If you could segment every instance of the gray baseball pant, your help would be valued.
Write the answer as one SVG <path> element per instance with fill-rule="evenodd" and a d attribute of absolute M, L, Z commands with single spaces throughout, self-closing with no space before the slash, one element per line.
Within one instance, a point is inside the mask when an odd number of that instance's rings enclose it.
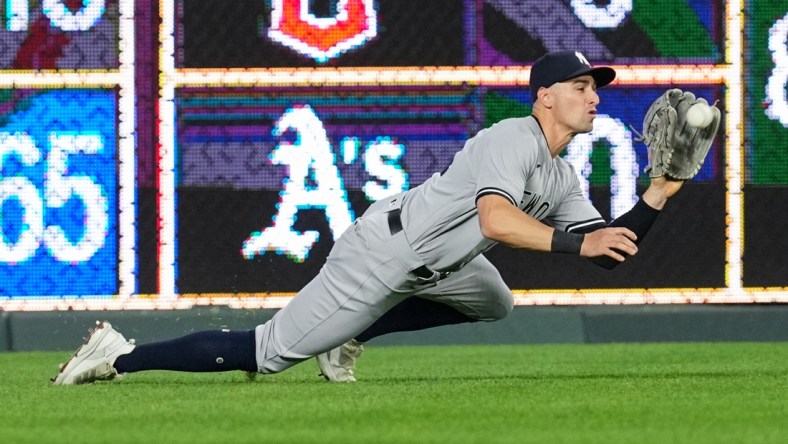
<path fill-rule="evenodd" d="M 425 279 L 408 272 L 424 265 L 410 246 L 403 231 L 391 235 L 386 212 L 371 208 L 338 239 L 318 275 L 269 321 L 255 328 L 257 366 L 260 373 L 277 373 L 305 360 L 343 344 L 366 329 L 385 313 L 407 297 L 418 296 L 446 303 L 469 317 L 483 321 L 492 321 L 504 318 L 513 308 L 513 295 L 492 264 L 480 254 L 461 269 L 438 281 L 438 273 L 431 279 Z"/>

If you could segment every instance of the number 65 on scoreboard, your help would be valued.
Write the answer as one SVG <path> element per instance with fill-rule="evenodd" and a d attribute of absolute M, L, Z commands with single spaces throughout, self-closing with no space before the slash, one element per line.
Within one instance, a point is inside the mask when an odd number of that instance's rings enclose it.
<path fill-rule="evenodd" d="M 49 91 L 17 94 L 25 98 L 9 102 L 13 110 L 0 118 L 0 297 L 114 295 L 118 290 L 117 215 L 116 106 L 115 91 L 69 90 Z"/>

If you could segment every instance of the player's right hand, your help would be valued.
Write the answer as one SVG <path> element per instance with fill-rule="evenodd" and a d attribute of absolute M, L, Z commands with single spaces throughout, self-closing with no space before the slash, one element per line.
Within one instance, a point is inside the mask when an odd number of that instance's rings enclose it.
<path fill-rule="evenodd" d="M 608 256 L 620 262 L 625 260 L 624 254 L 629 255 L 633 255 L 637 253 L 638 249 L 635 243 L 637 237 L 634 232 L 624 227 L 607 227 L 586 234 L 581 247 L 580 255 L 586 257 Z"/>

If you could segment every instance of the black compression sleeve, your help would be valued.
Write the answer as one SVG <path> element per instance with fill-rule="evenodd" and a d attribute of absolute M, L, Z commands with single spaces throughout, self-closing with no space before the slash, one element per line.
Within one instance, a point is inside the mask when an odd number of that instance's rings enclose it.
<path fill-rule="evenodd" d="M 631 210 L 611 222 L 608 227 L 625 227 L 633 231 L 637 236 L 636 244 L 639 244 L 653 224 L 660 212 L 646 204 L 641 198 Z M 612 269 L 621 263 L 607 256 L 598 256 L 590 259 L 593 263 L 607 269 Z M 625 257 L 626 253 L 620 252 Z"/>
<path fill-rule="evenodd" d="M 608 226 L 615 227 L 626 227 L 633 231 L 638 236 L 637 243 L 639 243 L 649 230 L 660 213 L 660 211 L 651 207 L 641 199 L 635 205 L 631 210 L 611 222 Z"/>

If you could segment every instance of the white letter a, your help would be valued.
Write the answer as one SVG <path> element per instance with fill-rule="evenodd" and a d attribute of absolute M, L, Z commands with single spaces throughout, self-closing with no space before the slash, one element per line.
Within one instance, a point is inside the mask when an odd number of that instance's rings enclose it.
<path fill-rule="evenodd" d="M 254 255 L 270 251 L 286 255 L 297 262 L 304 261 L 320 234 L 316 231 L 308 231 L 301 233 L 292 230 L 296 214 L 299 209 L 309 209 L 316 208 L 324 210 L 335 241 L 351 223 L 353 217 L 326 132 L 321 122 L 310 106 L 304 106 L 287 110 L 276 124 L 273 131 L 274 135 L 279 136 L 291 128 L 297 132 L 296 143 L 282 142 L 271 152 L 272 163 L 289 165 L 289 175 L 284 182 L 284 188 L 278 212 L 273 218 L 273 226 L 266 228 L 261 232 L 255 232 L 243 243 L 242 255 L 250 260 Z M 310 168 L 314 173 L 313 180 L 317 187 L 307 187 Z"/>

